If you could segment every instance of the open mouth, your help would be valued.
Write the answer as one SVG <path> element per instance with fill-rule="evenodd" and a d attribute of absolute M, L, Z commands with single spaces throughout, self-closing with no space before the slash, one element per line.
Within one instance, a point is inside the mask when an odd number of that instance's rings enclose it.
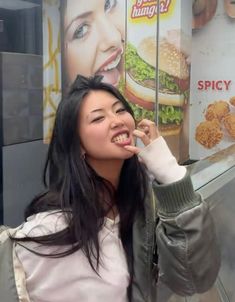
<path fill-rule="evenodd" d="M 125 132 L 120 134 L 119 134 L 115 136 L 112 140 L 112 142 L 120 144 L 127 143 L 131 142 L 130 141 L 129 137 L 129 133 Z"/>
<path fill-rule="evenodd" d="M 122 53 L 123 53 L 122 49 L 120 49 L 108 58 L 106 61 L 99 69 L 99 70 L 95 73 L 103 76 L 103 81 L 107 83 L 111 84 L 115 86 L 118 84 L 120 77 L 120 72 L 117 68 L 121 61 L 122 57 Z"/>
<path fill-rule="evenodd" d="M 107 71 L 108 71 L 117 67 L 119 64 L 121 60 L 122 54 L 120 54 L 122 53 L 118 54 L 116 58 L 111 62 L 108 64 L 104 66 L 100 69 L 99 70 L 98 72 Z"/>

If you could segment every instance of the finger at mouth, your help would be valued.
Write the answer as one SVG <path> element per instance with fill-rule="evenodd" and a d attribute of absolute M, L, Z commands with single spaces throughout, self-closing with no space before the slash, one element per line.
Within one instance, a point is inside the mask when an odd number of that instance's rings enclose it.
<path fill-rule="evenodd" d="M 149 127 L 147 126 L 140 126 L 136 128 L 138 129 L 137 130 L 144 132 L 145 134 L 149 134 Z"/>
<path fill-rule="evenodd" d="M 150 143 L 150 139 L 147 134 L 142 131 L 141 131 L 137 129 L 133 131 L 133 135 L 141 139 L 141 141 L 145 144 L 143 145 L 148 145 Z"/>

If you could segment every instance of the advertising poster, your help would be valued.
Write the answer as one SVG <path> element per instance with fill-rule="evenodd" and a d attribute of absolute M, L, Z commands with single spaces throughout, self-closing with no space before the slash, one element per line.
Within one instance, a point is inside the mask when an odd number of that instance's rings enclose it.
<path fill-rule="evenodd" d="M 147 118 L 155 121 L 158 125 L 160 132 L 165 138 L 175 156 L 181 161 L 188 160 L 188 122 L 187 115 L 189 99 L 190 71 L 191 31 L 191 27 L 192 19 L 191 14 L 192 6 L 191 1 L 180 0 L 176 1 L 158 1 L 133 0 L 128 2 L 127 11 L 126 58 L 125 65 L 126 77 L 125 94 L 131 105 L 135 113 L 137 119 Z"/>
<path fill-rule="evenodd" d="M 56 109 L 61 99 L 61 62 L 60 39 L 60 14 L 59 10 L 60 6 L 60 0 L 43 0 L 43 134 L 44 142 L 48 143 L 50 140 L 54 123 Z"/>
<path fill-rule="evenodd" d="M 189 56 L 191 25 L 191 1 L 185 0 L 132 0 L 128 1 L 120 0 L 111 1 L 105 0 L 66 0 L 60 1 L 44 0 L 44 56 L 44 141 L 49 141 L 56 109 L 61 98 L 61 94 L 65 93 L 78 74 L 86 76 L 102 75 L 105 81 L 119 88 L 129 102 L 135 114 L 137 121 L 145 118 L 153 120 L 157 123 L 161 133 L 166 139 L 175 156 L 181 161 L 188 156 L 187 134 L 184 129 L 188 129 L 187 122 L 187 115 L 190 61 Z"/>
<path fill-rule="evenodd" d="M 193 18 L 192 58 L 190 109 L 190 159 L 201 159 L 225 148 L 235 143 L 235 73 L 234 69 L 235 63 L 235 4 L 230 3 L 230 1 L 197 1 L 199 5 L 193 7 Z"/>
<path fill-rule="evenodd" d="M 125 33 L 125 7 L 126 1 L 122 0 L 109 1 L 105 0 L 63 0 L 61 3 L 61 17 L 62 53 L 62 70 L 63 92 L 65 92 L 78 74 L 85 76 L 102 75 L 105 82 L 119 87 L 123 86 L 124 51 Z"/>

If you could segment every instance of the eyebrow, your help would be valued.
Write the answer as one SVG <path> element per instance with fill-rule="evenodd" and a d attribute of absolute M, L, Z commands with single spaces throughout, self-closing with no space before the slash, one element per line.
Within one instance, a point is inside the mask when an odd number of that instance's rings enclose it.
<path fill-rule="evenodd" d="M 65 30 L 65 34 L 66 34 L 73 23 L 79 19 L 85 18 L 92 14 L 92 12 L 90 11 L 83 13 L 79 15 L 78 15 L 72 19 L 68 25 L 69 26 L 66 26 Z"/>

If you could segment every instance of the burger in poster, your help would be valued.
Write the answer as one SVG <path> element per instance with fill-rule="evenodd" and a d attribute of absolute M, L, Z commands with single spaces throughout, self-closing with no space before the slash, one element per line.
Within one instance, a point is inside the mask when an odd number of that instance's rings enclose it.
<path fill-rule="evenodd" d="M 185 55 L 164 39 L 160 40 L 159 44 L 158 75 L 158 93 L 156 88 L 157 47 L 156 37 L 151 36 L 143 39 L 136 49 L 132 44 L 127 44 L 126 55 L 126 94 L 127 98 L 130 102 L 136 116 L 137 120 L 145 117 L 154 119 L 154 108 L 158 97 L 158 123 L 159 129 L 162 135 L 174 135 L 179 134 L 183 120 L 183 106 L 188 95 L 189 91 L 189 67 L 187 63 Z"/>

